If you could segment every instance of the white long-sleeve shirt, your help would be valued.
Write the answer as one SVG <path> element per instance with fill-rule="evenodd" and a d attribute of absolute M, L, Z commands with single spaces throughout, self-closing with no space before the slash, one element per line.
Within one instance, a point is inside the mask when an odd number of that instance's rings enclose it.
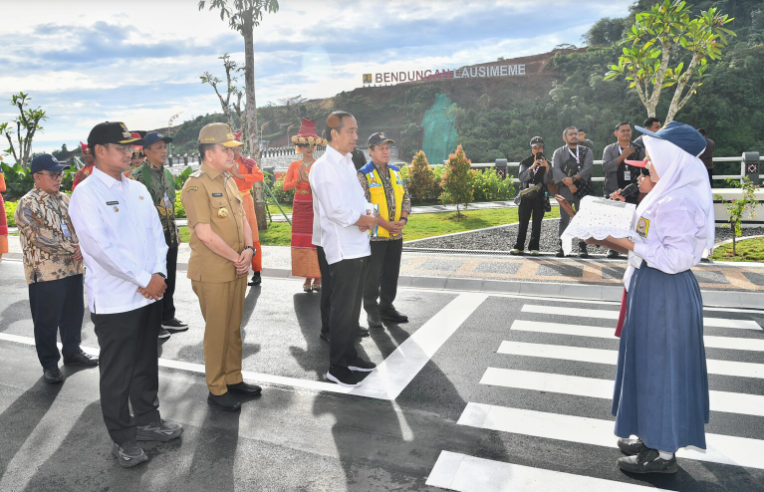
<path fill-rule="evenodd" d="M 676 274 L 688 270 L 700 262 L 708 240 L 705 224 L 705 215 L 696 201 L 682 190 L 677 190 L 660 199 L 640 216 L 636 217 L 636 230 L 644 240 L 635 243 L 633 254 L 646 262 L 648 266 L 669 274 Z"/>
<path fill-rule="evenodd" d="M 314 222 L 312 244 L 323 247 L 328 265 L 344 260 L 370 256 L 369 232 L 362 232 L 355 224 L 367 210 L 373 210 L 373 206 L 367 202 L 349 153 L 344 156 L 329 145 L 324 155 L 313 164 L 309 176 L 310 185 L 313 193 Z"/>
<path fill-rule="evenodd" d="M 162 227 L 147 188 L 141 183 L 125 178 L 117 180 L 95 168 L 91 176 L 77 187 L 71 199 L 69 213 L 78 235 L 86 269 L 85 283 L 91 312 L 98 314 L 112 314 L 132 311 L 155 302 L 144 297 L 137 289 L 147 287 L 154 273 L 167 274 L 166 263 L 167 248 Z"/>

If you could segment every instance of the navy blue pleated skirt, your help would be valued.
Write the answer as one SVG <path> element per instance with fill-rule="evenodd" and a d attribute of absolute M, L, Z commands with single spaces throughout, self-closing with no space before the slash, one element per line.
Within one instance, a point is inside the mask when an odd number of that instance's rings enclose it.
<path fill-rule="evenodd" d="M 650 448 L 671 452 L 690 445 L 706 449 L 704 425 L 709 422 L 709 394 L 703 331 L 702 298 L 697 280 L 690 270 L 676 275 L 668 274 L 644 265 L 633 274 L 629 288 L 626 321 L 621 335 L 612 411 L 616 417 L 615 434 L 624 439 L 636 434 Z"/>

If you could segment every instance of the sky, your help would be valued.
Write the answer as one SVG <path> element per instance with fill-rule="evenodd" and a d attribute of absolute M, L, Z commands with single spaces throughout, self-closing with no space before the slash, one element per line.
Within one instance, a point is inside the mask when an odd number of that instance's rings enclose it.
<path fill-rule="evenodd" d="M 9 103 L 11 95 L 22 91 L 31 95 L 33 107 L 42 107 L 49 116 L 34 143 L 34 152 L 51 151 L 66 143 L 70 149 L 86 139 L 91 127 L 104 120 L 123 121 L 130 129 L 147 130 L 166 126 L 173 115 L 180 114 L 175 123 L 222 110 L 211 86 L 201 84 L 200 77 L 206 71 L 224 79 L 223 65 L 218 57 L 227 52 L 238 63 L 244 64 L 244 39 L 221 20 L 218 12 L 198 11 L 198 0 L 133 0 L 129 2 L 109 0 L 0 0 L 0 123 L 16 116 Z M 581 36 L 601 17 L 624 17 L 634 0 L 428 0 L 281 0 L 279 12 L 266 15 L 255 31 L 256 98 L 258 106 L 299 95 L 310 99 L 327 97 L 362 86 L 362 73 L 449 68 L 547 52 L 563 42 L 581 46 Z"/>

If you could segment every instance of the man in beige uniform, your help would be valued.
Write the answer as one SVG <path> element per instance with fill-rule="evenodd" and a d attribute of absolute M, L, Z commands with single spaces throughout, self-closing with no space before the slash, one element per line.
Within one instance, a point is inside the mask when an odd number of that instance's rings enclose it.
<path fill-rule="evenodd" d="M 210 392 L 208 402 L 225 410 L 235 411 L 240 409 L 240 403 L 230 392 L 254 395 L 261 393 L 260 386 L 244 383 L 241 375 L 242 353 L 241 325 L 247 282 L 247 275 L 254 253 L 252 234 L 235 184 L 230 171 L 234 163 L 233 148 L 243 144 L 235 140 L 228 125 L 214 122 L 201 129 L 199 137 L 199 150 L 202 161 L 201 168 L 191 175 L 183 187 L 181 198 L 188 220 L 192 253 L 189 262 L 187 275 L 199 300 L 202 313 L 206 323 L 204 342 L 206 381 Z"/>

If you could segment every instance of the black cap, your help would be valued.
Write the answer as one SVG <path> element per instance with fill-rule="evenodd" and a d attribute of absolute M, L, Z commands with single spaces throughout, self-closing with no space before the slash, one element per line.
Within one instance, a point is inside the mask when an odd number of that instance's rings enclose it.
<path fill-rule="evenodd" d="M 385 143 L 395 143 L 393 139 L 388 138 L 384 132 L 378 132 L 371 135 L 368 140 L 368 147 L 371 148 L 372 146 L 381 145 Z"/>
<path fill-rule="evenodd" d="M 148 147 L 153 144 L 159 141 L 163 141 L 167 144 L 171 143 L 174 140 L 170 137 L 167 137 L 157 132 L 148 132 L 143 138 L 143 147 Z"/>
<path fill-rule="evenodd" d="M 34 158 L 31 163 L 30 170 L 32 174 L 37 173 L 42 171 L 46 171 L 56 173 L 69 168 L 69 166 L 60 163 L 54 155 L 46 154 L 41 154 Z"/>
<path fill-rule="evenodd" d="M 530 144 L 531 147 L 535 145 L 539 145 L 544 146 L 544 142 L 543 138 L 539 136 L 536 136 L 531 139 Z"/>
<path fill-rule="evenodd" d="M 91 131 L 88 137 L 88 145 L 92 152 L 96 144 L 117 144 L 124 145 L 128 144 L 143 145 L 143 140 L 132 136 L 130 132 L 123 122 L 104 122 L 95 126 Z"/>

